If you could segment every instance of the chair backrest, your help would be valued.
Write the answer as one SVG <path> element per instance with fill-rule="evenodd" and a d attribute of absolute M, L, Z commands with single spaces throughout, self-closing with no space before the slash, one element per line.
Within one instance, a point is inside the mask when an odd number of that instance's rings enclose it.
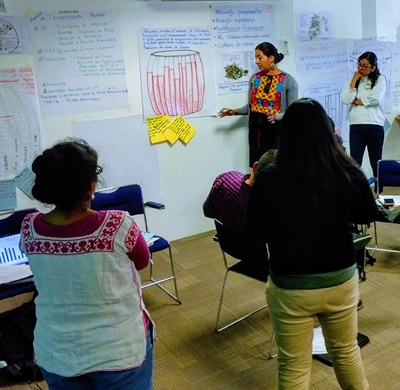
<path fill-rule="evenodd" d="M 377 180 L 378 187 L 381 191 L 384 186 L 396 187 L 400 187 L 400 161 L 394 160 L 379 160 L 378 163 L 377 176 L 378 174 Z"/>
<path fill-rule="evenodd" d="M 217 239 L 222 251 L 237 259 L 242 259 L 243 251 L 243 244 L 244 239 L 243 235 L 236 231 L 230 229 L 224 225 L 220 221 L 214 220 L 217 233 Z"/>
<path fill-rule="evenodd" d="M 230 229 L 214 218 L 217 234 L 217 240 L 219 243 L 221 250 L 233 257 L 240 260 L 253 259 L 259 259 L 259 260 L 268 258 L 268 256 L 265 244 L 255 241 L 242 232 Z"/>
<path fill-rule="evenodd" d="M 97 211 L 102 210 L 119 210 L 126 211 L 131 215 L 144 215 L 146 227 L 147 229 L 147 222 L 145 214 L 145 209 L 141 186 L 138 184 L 132 184 L 123 186 L 108 188 L 96 191 L 94 195 L 94 198 L 91 203 L 92 209 Z"/>
<path fill-rule="evenodd" d="M 16 234 L 20 232 L 22 222 L 25 216 L 31 213 L 40 211 L 36 208 L 28 208 L 26 209 L 18 210 L 14 212 L 8 216 L 4 218 L 0 219 L 0 237 Z"/>

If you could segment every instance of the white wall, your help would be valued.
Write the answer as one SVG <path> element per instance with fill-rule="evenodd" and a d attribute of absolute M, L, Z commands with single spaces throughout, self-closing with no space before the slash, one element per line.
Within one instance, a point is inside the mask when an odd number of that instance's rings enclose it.
<path fill-rule="evenodd" d="M 170 239 L 177 239 L 213 229 L 212 221 L 203 216 L 202 205 L 215 177 L 221 172 L 234 169 L 248 172 L 247 126 L 246 117 L 240 117 L 219 119 L 215 117 L 203 117 L 189 120 L 197 130 L 196 136 L 185 146 L 178 142 L 172 148 L 167 143 L 152 146 L 158 150 L 162 200 L 167 208 L 162 211 L 149 210 L 150 227 L 154 230 Z M 137 33 L 141 27 L 202 26 L 210 26 L 209 2 L 180 2 L 105 0 L 90 0 L 83 2 L 79 0 L 56 0 L 52 1 L 34 0 L 6 0 L 7 14 L 12 15 L 26 15 L 35 11 L 51 11 L 61 9 L 97 10 L 106 9 L 116 9 L 120 14 L 127 80 L 130 103 L 141 101 L 139 51 Z M 122 115 L 137 114 L 126 110 L 111 110 L 107 111 L 76 115 L 39 117 L 44 149 L 64 137 L 73 135 L 72 130 L 74 123 L 78 121 L 100 119 Z M 218 96 L 215 112 L 222 106 L 237 107 L 244 105 L 247 99 L 247 93 L 235 95 Z M 17 198 L 18 208 L 29 207 L 33 202 L 18 190 Z"/>
<path fill-rule="evenodd" d="M 400 42 L 400 21 L 399 4 L 398 0 L 376 0 L 376 15 L 377 37 L 385 36 L 393 40 L 396 40 Z"/>
<path fill-rule="evenodd" d="M 185 146 L 179 142 L 172 147 L 166 144 L 154 145 L 158 149 L 162 200 L 166 205 L 166 209 L 162 211 L 150 210 L 149 217 L 151 228 L 171 239 L 177 239 L 213 229 L 213 222 L 203 216 L 202 205 L 214 179 L 220 173 L 231 169 L 248 172 L 247 117 L 218 118 L 212 117 L 204 117 L 189 120 L 197 130 L 196 136 Z M 125 62 L 130 102 L 141 101 L 139 52 L 137 34 L 140 27 L 203 26 L 210 26 L 209 2 L 199 1 L 164 2 L 160 1 L 128 0 L 4 0 L 9 15 L 25 15 L 35 11 L 49 11 L 61 9 L 91 9 L 95 10 L 108 9 L 116 9 L 120 12 Z M 294 58 L 295 44 L 295 12 L 331 11 L 334 20 L 333 33 L 335 38 L 362 38 L 362 23 L 361 0 L 349 0 L 345 4 L 338 0 L 276 0 L 277 28 L 278 42 L 274 42 L 280 50 L 283 38 L 289 42 L 289 52 L 280 67 L 296 77 Z M 97 119 L 132 114 L 129 110 L 112 110 L 87 114 L 47 117 L 39 117 L 43 143 L 43 147 L 48 147 L 58 140 L 71 135 L 73 124 L 77 121 Z M 247 94 L 242 94 L 218 96 L 216 110 L 222 106 L 236 108 L 247 103 Z M 18 208 L 25 207 L 33 203 L 21 193 L 18 193 Z"/>

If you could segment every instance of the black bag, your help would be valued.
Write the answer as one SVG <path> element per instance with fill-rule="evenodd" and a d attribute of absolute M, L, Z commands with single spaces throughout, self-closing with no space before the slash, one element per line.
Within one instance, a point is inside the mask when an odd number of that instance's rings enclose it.
<path fill-rule="evenodd" d="M 26 303 L 19 307 L 0 314 L 0 361 L 5 361 L 8 366 L 0 370 L 1 375 L 12 382 L 22 382 L 36 380 L 43 380 L 40 370 L 33 360 L 33 334 L 36 322 L 35 307 L 33 299 L 31 302 Z"/>

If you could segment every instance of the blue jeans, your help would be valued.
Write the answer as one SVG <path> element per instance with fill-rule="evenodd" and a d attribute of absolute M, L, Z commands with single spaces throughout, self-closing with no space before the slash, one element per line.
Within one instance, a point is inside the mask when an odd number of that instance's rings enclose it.
<path fill-rule="evenodd" d="M 382 152 L 384 140 L 384 131 L 383 126 L 378 125 L 360 124 L 350 125 L 350 133 L 349 137 L 350 145 L 350 155 L 361 167 L 365 149 L 367 148 L 371 167 L 375 178 L 377 177 L 377 163 L 382 157 Z"/>
<path fill-rule="evenodd" d="M 141 366 L 133 369 L 121 371 L 98 371 L 72 377 L 65 377 L 48 372 L 41 367 L 41 371 L 47 383 L 49 390 L 123 390 L 127 389 L 152 390 L 153 368 L 153 350 L 151 330 L 147 331 L 147 350 L 146 357 Z"/>

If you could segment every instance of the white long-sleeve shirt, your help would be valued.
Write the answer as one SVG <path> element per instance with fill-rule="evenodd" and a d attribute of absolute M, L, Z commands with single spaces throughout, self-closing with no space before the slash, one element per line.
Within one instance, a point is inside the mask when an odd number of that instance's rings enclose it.
<path fill-rule="evenodd" d="M 344 104 L 349 105 L 349 119 L 350 125 L 355 124 L 368 124 L 383 125 L 385 121 L 383 106 L 384 98 L 386 91 L 386 81 L 384 75 L 379 75 L 375 86 L 371 89 L 371 80 L 366 77 L 361 77 L 358 88 L 350 89 L 350 82 L 342 89 L 341 99 Z M 353 103 L 355 99 L 360 99 L 363 104 L 361 105 L 354 105 Z"/>

